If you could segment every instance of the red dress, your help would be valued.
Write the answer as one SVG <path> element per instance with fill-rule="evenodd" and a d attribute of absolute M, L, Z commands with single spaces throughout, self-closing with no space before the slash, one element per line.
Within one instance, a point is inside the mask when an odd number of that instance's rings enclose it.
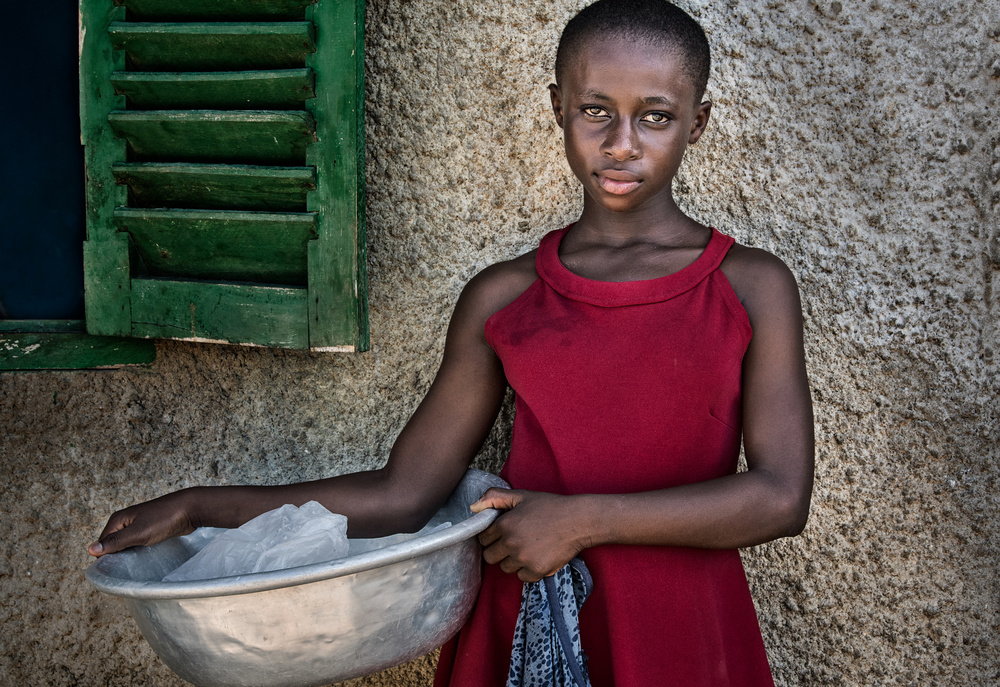
<path fill-rule="evenodd" d="M 512 303 L 493 315 L 485 325 L 487 339 L 501 359 L 508 382 L 517 394 L 511 452 L 500 474 L 515 488 L 558 493 L 627 493 L 654 490 L 721 477 L 736 471 L 741 433 L 741 364 L 752 333 L 748 317 L 719 266 L 734 240 L 714 230 L 704 253 L 691 265 L 667 277 L 633 282 L 602 282 L 579 277 L 562 265 L 558 252 L 565 229 L 548 233 L 539 246 L 535 265 L 540 278 Z M 592 575 L 595 589 L 580 613 L 582 641 L 593 686 L 773 687 L 758 622 L 738 551 L 669 547 L 612 545 L 585 550 L 582 555 Z M 523 583 L 492 565 L 485 565 L 482 590 L 472 615 L 458 636 L 443 648 L 436 681 L 438 687 L 504 686 Z"/>

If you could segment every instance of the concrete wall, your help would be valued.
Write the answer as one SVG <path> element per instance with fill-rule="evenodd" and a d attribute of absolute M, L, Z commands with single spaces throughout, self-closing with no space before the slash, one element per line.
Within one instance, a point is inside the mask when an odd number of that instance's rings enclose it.
<path fill-rule="evenodd" d="M 818 467 L 812 519 L 804 535 L 747 552 L 745 558 L 778 685 L 983 685 L 1000 683 L 998 490 L 1000 247 L 998 232 L 1000 16 L 997 0 L 974 2 L 692 0 L 687 4 L 709 32 L 716 59 L 709 95 L 716 104 L 710 130 L 690 156 L 677 187 L 682 204 L 692 215 L 784 258 L 800 280 L 806 312 L 806 343 L 816 404 Z M 484 265 L 529 249 L 543 233 L 571 220 L 581 204 L 548 109 L 546 90 L 558 31 L 581 1 L 369 0 L 367 23 L 369 272 L 373 350 L 361 355 L 334 355 L 164 342 L 152 369 L 0 375 L 0 448 L 6 477 L 0 502 L 7 524 L 0 561 L 0 683 L 14 685 L 180 685 L 153 655 L 118 601 L 99 595 L 84 582 L 85 548 L 113 509 L 187 485 L 299 480 L 379 465 L 434 374 L 451 308 L 464 282 Z M 362 684 L 428 685 L 433 656 Z M 508 416 L 484 450 L 483 464 L 497 466 Z"/>

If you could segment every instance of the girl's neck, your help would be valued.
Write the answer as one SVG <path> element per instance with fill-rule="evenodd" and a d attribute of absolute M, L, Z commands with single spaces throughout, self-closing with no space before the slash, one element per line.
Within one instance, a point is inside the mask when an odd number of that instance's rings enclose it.
<path fill-rule="evenodd" d="M 602 243 L 611 246 L 620 246 L 635 243 L 650 243 L 664 245 L 689 245 L 694 235 L 703 235 L 706 228 L 682 212 L 671 195 L 667 194 L 665 198 L 655 203 L 649 203 L 630 212 L 611 212 L 585 194 L 583 213 L 572 229 L 576 239 L 589 243 Z"/>
<path fill-rule="evenodd" d="M 559 248 L 559 256 L 566 268 L 579 276 L 599 281 L 624 282 L 659 278 L 675 273 L 694 262 L 711 240 L 711 230 L 685 215 L 670 198 L 669 203 L 650 204 L 627 212 L 611 212 L 587 197 L 581 218 L 562 239 Z"/>

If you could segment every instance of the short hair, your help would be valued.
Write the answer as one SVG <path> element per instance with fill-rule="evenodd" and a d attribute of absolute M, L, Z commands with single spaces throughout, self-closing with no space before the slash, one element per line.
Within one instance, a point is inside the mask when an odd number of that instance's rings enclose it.
<path fill-rule="evenodd" d="M 681 54 L 685 70 L 695 86 L 697 101 L 704 95 L 710 71 L 710 48 L 704 31 L 692 17 L 676 6 L 665 0 L 599 0 L 583 9 L 569 21 L 562 33 L 556 55 L 555 74 L 558 84 L 568 62 L 572 60 L 586 39 L 602 35 L 663 44 L 675 49 Z"/>

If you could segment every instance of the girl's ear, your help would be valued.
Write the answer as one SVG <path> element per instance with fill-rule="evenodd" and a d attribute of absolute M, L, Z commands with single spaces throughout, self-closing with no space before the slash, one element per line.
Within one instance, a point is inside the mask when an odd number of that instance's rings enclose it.
<path fill-rule="evenodd" d="M 694 144 L 699 139 L 706 129 L 709 120 L 712 104 L 709 100 L 700 104 L 696 110 L 689 137 L 688 144 Z"/>
<path fill-rule="evenodd" d="M 563 117 L 563 109 L 559 87 L 555 84 L 550 84 L 548 87 L 550 93 L 550 97 L 554 115 L 558 126 L 562 129 L 564 124 Z"/>

